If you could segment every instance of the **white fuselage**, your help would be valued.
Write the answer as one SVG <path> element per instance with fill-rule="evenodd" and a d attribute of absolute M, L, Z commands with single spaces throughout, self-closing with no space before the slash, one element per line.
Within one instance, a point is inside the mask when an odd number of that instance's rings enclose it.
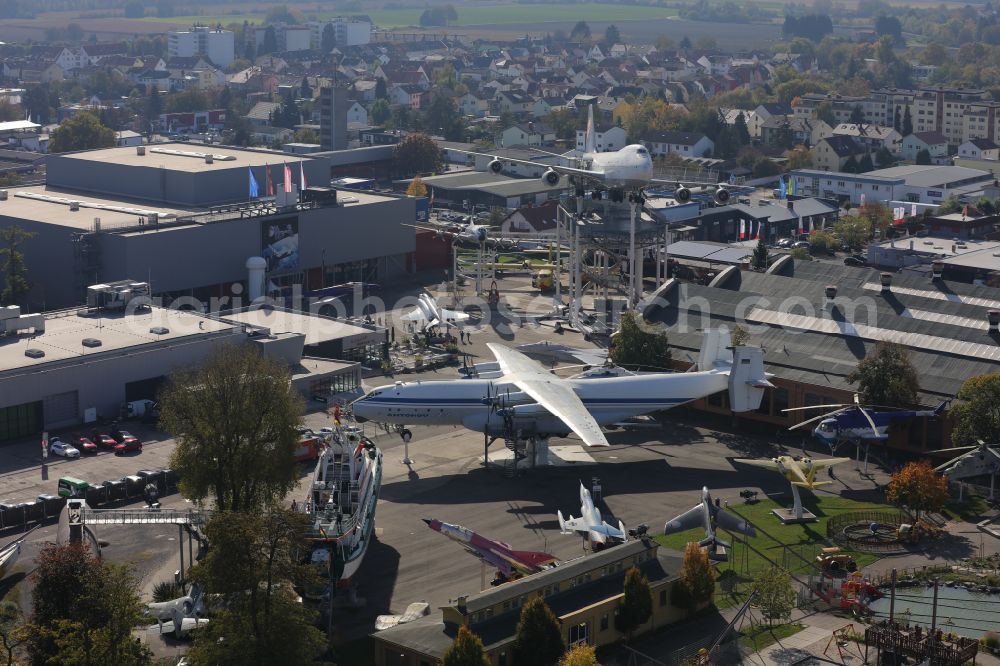
<path fill-rule="evenodd" d="M 581 485 L 580 495 L 581 503 L 581 516 L 587 525 L 594 527 L 598 527 L 603 526 L 604 522 L 599 509 L 595 507 L 590 493 Z M 588 532 L 588 537 L 591 543 L 598 544 L 605 544 L 608 537 L 604 534 L 593 529 Z"/>
<path fill-rule="evenodd" d="M 611 187 L 644 187 L 648 185 L 653 175 L 653 167 L 652 160 L 646 148 L 639 144 L 631 144 L 615 152 L 597 153 L 586 153 L 583 158 L 585 162 L 589 162 L 590 169 L 604 174 L 603 179 L 604 183 Z"/>
<path fill-rule="evenodd" d="M 512 417 L 513 430 L 526 436 L 545 435 L 566 435 L 571 429 L 519 390 L 517 386 L 501 377 L 496 379 L 467 379 L 400 383 L 375 389 L 353 404 L 354 416 L 374 421 L 395 424 L 462 425 L 473 430 L 499 436 L 504 429 L 504 418 L 497 413 L 497 408 L 507 410 Z M 728 386 L 728 372 L 712 370 L 692 373 L 656 373 L 618 377 L 566 379 L 598 424 L 606 425 L 630 417 L 666 409 L 725 390 Z"/>

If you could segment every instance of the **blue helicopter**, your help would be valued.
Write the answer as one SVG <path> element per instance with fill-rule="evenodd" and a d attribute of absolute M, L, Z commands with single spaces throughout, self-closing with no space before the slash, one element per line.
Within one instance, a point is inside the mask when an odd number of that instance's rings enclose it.
<path fill-rule="evenodd" d="M 924 416 L 940 416 L 951 401 L 945 401 L 933 410 L 905 410 L 876 405 L 861 405 L 859 397 L 856 393 L 853 404 L 832 404 L 786 409 L 785 412 L 834 408 L 833 410 L 794 425 L 788 430 L 794 430 L 819 421 L 812 431 L 813 437 L 829 445 L 832 454 L 841 443 L 848 442 L 868 444 L 882 442 L 888 439 L 888 430 L 891 423 Z M 876 411 L 878 409 L 889 411 Z"/>

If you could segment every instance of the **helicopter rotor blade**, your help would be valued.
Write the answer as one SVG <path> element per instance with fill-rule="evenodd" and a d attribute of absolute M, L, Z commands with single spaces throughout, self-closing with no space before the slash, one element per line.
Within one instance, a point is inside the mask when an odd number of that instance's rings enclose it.
<path fill-rule="evenodd" d="M 873 432 L 876 437 L 882 436 L 881 435 L 873 420 L 864 407 L 861 407 L 859 404 L 858 409 L 865 418 L 872 429 Z"/>
<path fill-rule="evenodd" d="M 840 412 L 830 412 L 811 418 L 807 420 L 794 425 L 789 428 L 789 430 L 797 429 L 812 423 L 826 418 L 830 416 Z"/>
<path fill-rule="evenodd" d="M 783 412 L 788 412 L 810 410 L 829 408 L 837 408 L 850 407 L 850 404 L 829 404 L 825 405 L 816 405 L 804 407 L 789 408 L 781 410 Z"/>

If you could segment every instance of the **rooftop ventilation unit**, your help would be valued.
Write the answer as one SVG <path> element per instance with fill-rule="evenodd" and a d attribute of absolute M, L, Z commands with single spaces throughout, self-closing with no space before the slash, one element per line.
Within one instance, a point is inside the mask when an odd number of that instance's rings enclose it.
<path fill-rule="evenodd" d="M 145 156 L 146 152 L 146 150 L 145 146 L 139 145 L 140 146 L 136 146 L 136 154 L 139 156 Z"/>
<path fill-rule="evenodd" d="M 82 346 L 90 348 L 96 348 L 102 346 L 102 341 L 98 339 L 94 338 L 84 338 L 82 341 Z"/>
<path fill-rule="evenodd" d="M 87 308 L 124 309 L 136 298 L 149 298 L 151 294 L 149 284 L 145 282 L 137 282 L 129 280 L 123 280 L 104 284 L 92 285 L 87 288 Z"/>
<path fill-rule="evenodd" d="M 165 335 L 169 333 L 169 329 L 165 327 L 161 326 L 150 327 L 149 331 L 151 334 L 158 335 Z"/>
<path fill-rule="evenodd" d="M 45 353 L 43 350 L 35 348 L 29 348 L 24 351 L 26 357 L 35 359 L 44 357 Z"/>
<path fill-rule="evenodd" d="M 7 190 L 0 190 L 0 201 L 4 201 L 8 199 L 8 194 Z"/>

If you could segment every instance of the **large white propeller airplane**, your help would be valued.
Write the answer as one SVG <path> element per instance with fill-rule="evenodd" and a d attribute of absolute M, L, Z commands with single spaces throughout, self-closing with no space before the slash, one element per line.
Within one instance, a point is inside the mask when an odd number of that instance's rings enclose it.
<path fill-rule="evenodd" d="M 411 322 L 420 322 L 423 327 L 430 328 L 440 325 L 451 327 L 469 320 L 469 314 L 444 308 L 438 305 L 434 298 L 426 294 L 421 294 L 413 311 L 401 316 L 400 320 Z"/>
<path fill-rule="evenodd" d="M 499 375 L 492 378 L 408 382 L 377 388 L 352 404 L 355 418 L 397 425 L 405 440 L 409 433 L 403 426 L 407 424 L 461 425 L 492 437 L 545 438 L 575 433 L 588 446 L 609 445 L 600 425 L 614 423 L 630 417 L 670 408 L 728 389 L 732 409 L 736 412 L 752 411 L 759 407 L 765 389 L 772 386 L 764 371 L 762 350 L 757 347 L 729 347 L 729 333 L 725 328 L 705 330 L 696 372 L 682 373 L 654 373 L 614 376 L 561 378 L 547 371 L 522 353 L 498 344 L 488 344 L 497 361 Z"/>
<path fill-rule="evenodd" d="M 716 560 L 725 559 L 724 555 L 718 553 L 717 547 L 729 548 L 730 544 L 718 538 L 714 528 L 719 526 L 731 532 L 737 532 L 750 536 L 756 536 L 756 531 L 747 521 L 735 517 L 720 507 L 717 499 L 713 501 L 707 487 L 703 487 L 702 492 L 701 502 L 685 512 L 665 522 L 664 529 L 664 535 L 673 534 L 697 527 L 704 527 L 705 538 L 698 543 L 705 548 L 710 546 L 709 555 Z"/>
<path fill-rule="evenodd" d="M 574 518 L 571 514 L 568 519 L 564 519 L 560 509 L 557 513 L 561 534 L 570 534 L 580 532 L 586 534 L 592 546 L 602 547 L 606 545 L 608 538 L 623 541 L 627 538 L 624 525 L 620 520 L 617 528 L 604 521 L 599 510 L 594 504 L 589 492 L 580 481 L 581 518 Z"/>
<path fill-rule="evenodd" d="M 608 189 L 612 200 L 623 202 L 626 190 L 640 190 L 652 185 L 674 188 L 674 198 L 679 203 L 688 202 L 694 192 L 710 193 L 721 206 L 728 203 L 731 197 L 729 190 L 721 183 L 693 189 L 673 180 L 660 180 L 653 178 L 653 162 L 648 149 L 640 144 L 630 144 L 616 151 L 598 152 L 596 148 L 596 137 L 593 114 L 593 105 L 588 105 L 588 117 L 583 154 L 575 160 L 580 166 L 550 165 L 540 179 L 550 187 L 559 186 L 562 175 L 568 175 L 577 185 L 578 195 L 582 195 L 582 182 L 592 182 Z M 539 167 L 538 162 L 507 157 L 500 157 L 472 151 L 461 151 L 452 149 L 452 151 L 474 156 L 490 157 L 489 169 L 494 173 L 500 173 L 507 163 Z M 570 159 L 563 155 L 539 152 L 564 159 Z"/>

